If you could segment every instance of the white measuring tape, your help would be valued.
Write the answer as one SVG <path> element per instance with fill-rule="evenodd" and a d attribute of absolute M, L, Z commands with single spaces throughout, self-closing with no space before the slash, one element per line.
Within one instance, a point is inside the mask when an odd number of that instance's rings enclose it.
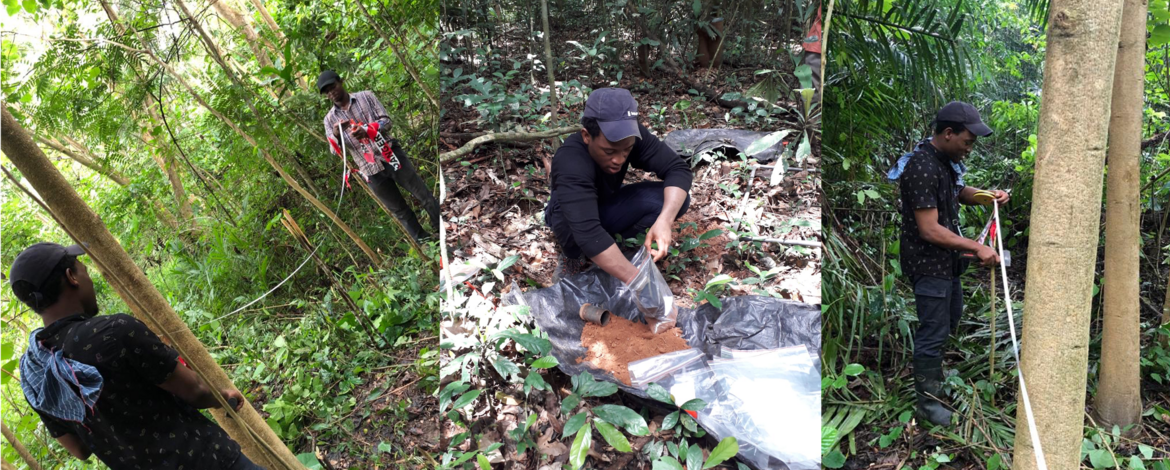
<path fill-rule="evenodd" d="M 1005 303 L 1007 310 L 1014 355 L 1017 362 L 1017 369 L 1020 387 L 1020 392 L 1023 399 L 1024 409 L 1032 444 L 1035 450 L 1037 465 L 1040 470 L 1047 470 L 1047 466 L 1026 388 L 1019 356 L 1019 346 L 1014 325 L 1014 317 L 1007 274 L 1006 266 L 1003 262 L 1003 250 L 1002 235 L 999 222 L 998 202 L 993 200 L 993 218 L 995 229 L 997 252 L 1001 260 L 999 264 L 1004 288 Z"/>

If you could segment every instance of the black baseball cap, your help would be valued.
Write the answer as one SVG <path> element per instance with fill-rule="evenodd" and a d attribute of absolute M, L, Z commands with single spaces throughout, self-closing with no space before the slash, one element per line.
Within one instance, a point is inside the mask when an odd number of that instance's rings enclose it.
<path fill-rule="evenodd" d="M 586 102 L 583 118 L 596 118 L 600 128 L 606 139 L 612 142 L 616 142 L 632 136 L 641 138 L 637 120 L 638 114 L 638 106 L 636 101 L 628 90 L 620 88 L 602 88 L 593 91 L 589 96 Z"/>
<path fill-rule="evenodd" d="M 975 135 L 981 137 L 985 137 L 992 134 L 992 129 L 982 122 L 978 110 L 970 104 L 958 101 L 952 101 L 940 109 L 936 116 L 936 121 L 954 122 L 962 124 Z"/>
<path fill-rule="evenodd" d="M 9 283 L 13 284 L 19 281 L 25 281 L 34 286 L 34 291 L 40 289 L 59 262 L 67 255 L 79 256 L 86 253 L 81 245 L 63 246 L 55 243 L 43 242 L 32 245 L 21 252 L 14 261 L 9 274 Z"/>
<path fill-rule="evenodd" d="M 331 70 L 324 70 L 319 76 L 317 80 L 317 86 L 319 93 L 323 93 L 324 88 L 327 86 L 341 81 L 341 77 L 335 72 Z"/>

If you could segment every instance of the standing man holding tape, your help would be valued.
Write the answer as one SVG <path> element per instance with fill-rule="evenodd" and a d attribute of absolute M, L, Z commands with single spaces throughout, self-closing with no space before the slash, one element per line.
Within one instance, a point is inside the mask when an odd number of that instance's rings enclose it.
<path fill-rule="evenodd" d="M 937 425 L 950 425 L 952 412 L 941 402 L 943 373 L 942 364 L 947 337 L 958 329 L 963 307 L 961 276 L 970 263 L 960 257 L 963 252 L 973 252 L 982 265 L 991 266 L 1000 262 L 999 255 L 991 248 L 962 236 L 959 226 L 959 204 L 978 205 L 975 194 L 983 190 L 964 185 L 963 178 L 966 168 L 962 162 L 971 151 L 978 137 L 988 136 L 993 132 L 981 119 L 977 110 L 970 104 L 955 101 L 947 104 L 936 115 L 933 136 L 919 142 L 911 153 L 902 156 L 888 174 L 889 178 L 900 182 L 902 226 L 900 241 L 901 266 L 914 288 L 916 308 L 919 324 L 914 336 L 913 366 L 917 400 L 916 417 Z M 1008 192 L 990 191 L 996 202 L 1002 205 L 1009 200 Z"/>
<path fill-rule="evenodd" d="M 94 455 L 111 469 L 188 469 L 263 470 L 243 455 L 238 444 L 197 409 L 221 407 L 215 393 L 239 410 L 243 403 L 242 394 L 234 389 L 213 390 L 182 362 L 176 350 L 163 343 L 143 322 L 127 314 L 97 316 L 98 306 L 92 280 L 78 256 L 85 253 L 79 245 L 66 247 L 53 243 L 39 243 L 26 248 L 14 259 L 9 278 L 14 295 L 41 316 L 44 326 L 30 333 L 28 348 L 20 360 L 21 386 L 24 396 L 52 436 L 74 456 L 83 461 Z"/>
<path fill-rule="evenodd" d="M 332 70 L 326 70 L 319 75 L 317 85 L 319 92 L 327 96 L 334 105 L 324 119 L 326 134 L 332 150 L 336 155 L 349 154 L 356 169 L 368 183 L 371 190 L 401 223 L 411 237 L 417 241 L 433 238 L 421 225 L 399 190 L 400 185 L 418 199 L 430 218 L 433 230 L 439 231 L 440 212 L 439 204 L 423 179 L 419 176 L 413 163 L 401 148 L 397 139 L 388 138 L 391 121 L 382 104 L 371 91 L 362 91 L 351 94 L 347 92 L 340 76 Z"/>

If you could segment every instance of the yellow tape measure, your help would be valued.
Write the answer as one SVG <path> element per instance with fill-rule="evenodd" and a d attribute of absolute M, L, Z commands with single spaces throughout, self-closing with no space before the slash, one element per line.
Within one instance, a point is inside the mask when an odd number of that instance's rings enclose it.
<path fill-rule="evenodd" d="M 994 199 L 995 201 L 995 194 L 989 191 L 981 190 L 976 191 L 972 197 L 973 201 L 981 205 L 987 205 L 991 204 Z"/>

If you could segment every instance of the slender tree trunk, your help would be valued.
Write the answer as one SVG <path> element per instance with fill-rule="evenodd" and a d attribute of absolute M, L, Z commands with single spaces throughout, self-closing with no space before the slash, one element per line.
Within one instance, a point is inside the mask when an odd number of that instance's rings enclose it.
<path fill-rule="evenodd" d="M 186 227 L 192 230 L 196 229 L 193 212 L 186 190 L 176 167 L 173 157 L 169 154 L 169 150 L 165 144 L 157 144 L 153 135 L 144 130 L 141 137 L 150 146 L 154 147 L 155 151 L 146 150 L 166 177 L 169 182 L 182 223 Z M 161 118 L 158 118 L 156 113 L 151 111 L 151 123 L 162 123 Z M 153 102 L 147 105 L 152 106 Z"/>
<path fill-rule="evenodd" d="M 263 39 L 247 21 L 240 12 L 236 10 L 227 4 L 226 0 L 212 0 L 211 5 L 216 11 L 218 15 L 242 33 L 245 37 L 247 44 L 251 48 L 261 67 L 272 66 L 273 63 L 265 49 L 266 45 L 270 47 L 273 46 Z M 272 48 L 273 52 L 277 49 Z"/>
<path fill-rule="evenodd" d="M 282 31 L 269 13 L 262 0 L 250 0 L 252 5 L 255 7 L 269 28 L 282 44 L 285 40 L 285 38 Z"/>
<path fill-rule="evenodd" d="M 370 21 L 370 27 L 374 29 L 384 40 L 391 49 L 391 51 L 415 81 L 426 96 L 436 112 L 439 108 L 438 100 L 420 77 L 418 73 L 407 58 L 400 52 L 392 39 L 379 27 L 373 24 L 376 20 L 368 11 L 360 0 L 356 0 L 356 4 Z"/>
<path fill-rule="evenodd" d="M 548 83 L 552 107 L 551 124 L 555 127 L 558 121 L 559 103 L 557 95 L 557 87 L 553 70 L 554 65 L 550 42 L 550 33 L 548 13 L 548 0 L 540 0 L 541 4 L 543 35 Z"/>
<path fill-rule="evenodd" d="M 2 459 L 0 459 L 0 469 L 5 470 L 16 470 L 16 467 L 12 464 L 6 460 Z"/>
<path fill-rule="evenodd" d="M 1125 0 L 1113 84 L 1107 160 L 1108 166 L 1103 306 L 1103 329 L 1098 393 L 1095 399 L 1095 408 L 1101 424 L 1108 429 L 1115 425 L 1122 428 L 1140 423 L 1142 408 L 1140 389 L 1140 336 L 1139 271 L 1141 238 L 1140 231 L 1140 166 L 1144 83 L 1145 27 L 1147 12 L 1146 0 Z"/>
<path fill-rule="evenodd" d="M 128 189 L 129 179 L 116 170 L 99 164 L 92 157 L 92 153 L 83 148 L 76 150 L 70 148 L 57 141 L 43 138 L 39 136 L 33 136 L 37 141 L 50 148 L 74 160 L 93 171 L 107 178 L 122 187 Z M 162 223 L 172 230 L 179 231 L 180 227 L 176 219 L 162 203 L 153 198 L 141 193 L 135 193 L 136 197 L 145 204 L 153 208 L 157 216 Z M 72 143 L 74 148 L 80 145 L 70 139 L 62 137 Z"/>
<path fill-rule="evenodd" d="M 1166 289 L 1162 312 L 1162 325 L 1170 324 L 1170 281 L 1169 281 Z M 1163 337 L 1164 343 L 1170 345 L 1170 335 Z M 1167 275 L 1168 279 L 1170 279 L 1170 275 Z"/>
<path fill-rule="evenodd" d="M 135 315 L 172 346 L 210 387 L 216 390 L 236 388 L 227 375 L 173 310 L 166 300 L 124 250 L 100 219 L 80 197 L 35 144 L 26 131 L 15 121 L 5 105 L 0 116 L 0 148 L 42 198 L 53 216 L 72 237 L 88 244 L 87 251 L 103 275 Z M 249 458 L 268 469 L 301 469 L 295 458 L 250 404 L 245 403 L 240 412 L 227 413 L 222 409 L 210 410 L 221 427 L 238 443 Z"/>
<path fill-rule="evenodd" d="M 1100 219 L 1104 156 L 1108 132 L 1111 95 L 1121 8 L 1121 3 L 1090 0 L 1052 0 L 1049 18 L 1042 99 L 1039 122 L 1025 298 L 1023 317 L 1021 370 L 1027 385 L 1040 441 L 1050 469 L 1058 470 L 1078 468 L 1083 431 L 1091 301 Z M 1038 468 L 1023 397 L 1020 393 L 1013 459 L 1013 470 L 1033 470 Z"/>
<path fill-rule="evenodd" d="M 3 437 L 10 443 L 17 452 L 21 458 L 32 470 L 41 470 L 41 467 L 37 461 L 27 449 L 15 435 L 7 426 L 0 423 L 0 430 L 2 430 Z M 5 109 L 5 113 L 7 113 L 6 108 Z"/>

